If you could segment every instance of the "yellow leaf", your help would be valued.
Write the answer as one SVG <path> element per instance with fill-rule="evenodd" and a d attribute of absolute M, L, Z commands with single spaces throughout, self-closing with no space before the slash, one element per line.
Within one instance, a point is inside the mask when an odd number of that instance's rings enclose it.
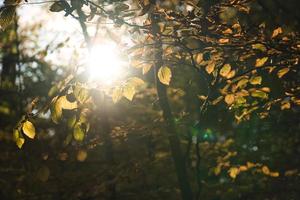
<path fill-rule="evenodd" d="M 280 34 L 283 33 L 282 29 L 283 28 L 279 27 L 277 28 L 273 31 L 272 36 L 271 38 L 275 38 L 276 37 Z"/>
<path fill-rule="evenodd" d="M 230 64 L 226 64 L 221 68 L 220 73 L 220 75 L 224 77 L 226 77 L 229 73 L 231 70 L 231 65 Z"/>
<path fill-rule="evenodd" d="M 88 153 L 87 155 L 87 151 L 83 150 L 79 150 L 77 153 L 77 160 L 81 162 L 85 161 L 86 160 Z"/>
<path fill-rule="evenodd" d="M 152 66 L 152 64 L 144 64 L 142 70 L 143 75 L 147 73 L 148 73 Z"/>
<path fill-rule="evenodd" d="M 216 176 L 220 174 L 221 172 L 221 167 L 219 164 L 218 166 L 214 168 L 214 173 Z"/>
<path fill-rule="evenodd" d="M 112 99 L 114 103 L 116 103 L 122 98 L 123 94 L 122 88 L 120 87 L 115 87 L 113 90 L 112 95 Z"/>
<path fill-rule="evenodd" d="M 203 60 L 203 54 L 201 53 L 196 53 L 198 54 L 194 55 L 194 59 L 197 64 L 200 64 Z"/>
<path fill-rule="evenodd" d="M 262 77 L 260 76 L 254 76 L 256 77 L 252 77 L 250 80 L 250 84 L 255 85 L 260 85 L 262 80 Z"/>
<path fill-rule="evenodd" d="M 133 97 L 135 93 L 136 92 L 134 87 L 130 84 L 128 84 L 123 88 L 123 92 L 124 98 L 125 96 L 128 100 L 132 101 Z"/>
<path fill-rule="evenodd" d="M 18 138 L 16 141 L 16 145 L 19 146 L 17 147 L 21 149 L 25 141 L 25 139 L 23 138 Z"/>
<path fill-rule="evenodd" d="M 282 78 L 285 74 L 289 72 L 289 68 L 284 68 L 282 69 L 277 72 L 277 76 L 280 78 Z"/>
<path fill-rule="evenodd" d="M 137 77 L 134 77 L 130 78 L 127 82 L 127 84 L 129 84 L 133 86 L 133 87 L 137 87 L 143 85 L 144 83 L 145 82 L 141 79 Z"/>
<path fill-rule="evenodd" d="M 248 167 L 243 165 L 239 167 L 239 170 L 242 171 L 247 171 L 248 168 L 246 168 Z"/>
<path fill-rule="evenodd" d="M 205 69 L 206 69 L 207 73 L 210 74 L 214 71 L 215 67 L 215 63 L 213 62 L 209 62 Z"/>
<path fill-rule="evenodd" d="M 238 168 L 234 167 L 233 167 L 228 170 L 230 171 L 228 171 L 231 178 L 235 179 L 236 177 L 239 173 L 240 172 Z"/>
<path fill-rule="evenodd" d="M 267 50 L 265 46 L 263 44 L 257 43 L 258 44 L 253 44 L 252 47 L 254 49 L 261 50 L 259 51 L 265 52 Z"/>
<path fill-rule="evenodd" d="M 67 97 L 66 96 L 63 96 L 59 97 L 59 98 L 56 103 L 59 104 L 62 109 L 70 110 L 78 108 L 77 107 L 77 102 L 75 101 L 76 102 L 72 102 L 68 101 Z"/>
<path fill-rule="evenodd" d="M 267 166 L 263 166 L 262 168 L 262 172 L 266 175 L 269 175 L 270 171 L 268 167 Z"/>
<path fill-rule="evenodd" d="M 234 102 L 235 98 L 233 94 L 229 94 L 225 96 L 225 102 L 229 105 L 230 105 Z"/>
<path fill-rule="evenodd" d="M 290 108 L 291 106 L 290 102 L 284 101 L 286 102 L 282 102 L 281 105 L 281 110 L 291 109 Z"/>
<path fill-rule="evenodd" d="M 225 29 L 227 30 L 222 31 L 223 34 L 232 34 L 234 32 L 229 28 Z"/>
<path fill-rule="evenodd" d="M 279 176 L 279 172 L 271 172 L 269 175 L 272 177 L 278 177 Z"/>
<path fill-rule="evenodd" d="M 251 92 L 251 96 L 254 97 L 265 99 L 269 98 L 268 97 L 267 93 L 264 92 L 259 90 L 256 90 Z"/>
<path fill-rule="evenodd" d="M 73 131 L 73 135 L 74 139 L 78 141 L 82 141 L 84 138 L 85 134 L 81 127 L 80 123 L 77 123 L 74 127 Z"/>
<path fill-rule="evenodd" d="M 240 88 L 244 88 L 248 82 L 248 79 L 244 78 L 246 79 L 242 79 L 237 83 L 237 87 Z"/>
<path fill-rule="evenodd" d="M 172 73 L 171 69 L 169 67 L 165 66 L 164 66 L 160 68 L 158 72 L 158 77 L 161 83 L 166 84 L 164 85 L 169 85 L 170 81 L 171 81 Z"/>
<path fill-rule="evenodd" d="M 252 168 L 256 166 L 255 164 L 251 162 L 247 162 L 247 168 Z"/>
<path fill-rule="evenodd" d="M 224 44 L 224 43 L 228 43 L 229 41 L 229 39 L 227 38 L 221 38 L 220 40 L 219 38 L 219 43 Z"/>
<path fill-rule="evenodd" d="M 268 57 L 262 57 L 264 58 L 260 58 L 256 59 L 255 67 L 261 67 L 265 64 L 268 59 Z"/>
<path fill-rule="evenodd" d="M 35 135 L 35 128 L 33 124 L 29 121 L 28 120 L 24 122 L 22 128 L 23 131 L 25 135 L 32 139 L 34 139 Z"/>

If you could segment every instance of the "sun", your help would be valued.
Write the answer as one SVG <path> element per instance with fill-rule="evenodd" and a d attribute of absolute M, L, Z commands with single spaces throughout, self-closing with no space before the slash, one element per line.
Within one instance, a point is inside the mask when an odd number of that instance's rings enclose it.
<path fill-rule="evenodd" d="M 112 42 L 107 42 L 105 43 L 98 44 L 94 46 L 93 46 L 90 52 L 88 60 L 88 68 L 90 80 L 96 82 L 106 85 L 110 85 L 116 81 L 121 77 L 124 72 L 124 67 L 125 69 L 126 64 L 125 60 L 121 58 L 120 54 L 121 54 L 117 44 Z"/>

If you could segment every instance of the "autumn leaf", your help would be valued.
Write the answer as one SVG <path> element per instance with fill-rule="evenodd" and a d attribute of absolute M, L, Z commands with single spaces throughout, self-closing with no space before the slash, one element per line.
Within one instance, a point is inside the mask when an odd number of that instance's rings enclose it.
<path fill-rule="evenodd" d="M 77 157 L 76 157 L 78 161 L 82 162 L 86 160 L 87 156 L 88 155 L 86 150 L 82 150 L 82 149 L 77 152 Z"/>
<path fill-rule="evenodd" d="M 291 105 L 290 102 L 286 101 L 285 101 L 281 103 L 281 110 L 283 110 L 290 109 Z"/>
<path fill-rule="evenodd" d="M 262 81 L 262 77 L 260 76 L 255 76 L 250 79 L 250 84 L 255 85 L 260 85 Z"/>
<path fill-rule="evenodd" d="M 230 64 L 226 64 L 221 68 L 220 73 L 220 75 L 224 77 L 226 77 L 229 73 L 231 70 L 231 65 Z"/>
<path fill-rule="evenodd" d="M 271 38 L 274 38 L 278 36 L 279 34 L 283 33 L 283 31 L 281 27 L 279 27 L 275 29 L 272 34 Z"/>
<path fill-rule="evenodd" d="M 17 145 L 19 149 L 21 149 L 25 141 L 25 139 L 23 138 L 18 138 L 16 141 L 16 145 Z"/>
<path fill-rule="evenodd" d="M 265 64 L 268 59 L 268 57 L 262 57 L 264 58 L 260 58 L 256 59 L 255 67 L 261 67 Z"/>
<path fill-rule="evenodd" d="M 133 86 L 130 84 L 126 84 L 124 88 L 123 89 L 123 96 L 127 98 L 128 100 L 132 101 L 134 95 L 136 91 L 135 90 L 134 86 Z"/>
<path fill-rule="evenodd" d="M 248 81 L 249 80 L 245 78 L 238 81 L 240 82 L 237 83 L 237 87 L 239 88 L 243 88 L 247 85 Z"/>
<path fill-rule="evenodd" d="M 25 135 L 32 139 L 34 139 L 36 133 L 35 132 L 35 128 L 33 124 L 29 121 L 28 120 L 24 122 L 22 128 L 23 131 Z"/>
<path fill-rule="evenodd" d="M 78 123 L 74 126 L 73 132 L 73 136 L 75 140 L 79 141 L 83 141 L 85 134 L 81 127 L 81 125 L 82 124 Z"/>
<path fill-rule="evenodd" d="M 251 96 L 254 97 L 265 99 L 269 98 L 268 97 L 268 94 L 264 92 L 259 90 L 256 90 L 251 92 Z"/>
<path fill-rule="evenodd" d="M 270 171 L 268 167 L 267 166 L 263 166 L 262 168 L 262 172 L 266 175 L 269 175 Z"/>
<path fill-rule="evenodd" d="M 240 172 L 238 168 L 237 167 L 233 167 L 228 170 L 230 171 L 228 171 L 231 178 L 235 179 L 236 177 L 239 173 Z"/>
<path fill-rule="evenodd" d="M 210 74 L 214 71 L 215 67 L 215 63 L 213 62 L 209 62 L 205 69 L 206 69 L 207 73 Z"/>
<path fill-rule="evenodd" d="M 280 69 L 277 73 L 277 76 L 280 78 L 282 78 L 285 74 L 289 72 L 290 69 L 288 68 L 282 68 L 284 69 Z"/>
<path fill-rule="evenodd" d="M 164 66 L 160 68 L 158 72 L 158 77 L 161 83 L 166 84 L 164 85 L 169 85 L 170 81 L 171 81 L 172 73 L 171 69 L 169 67 L 165 66 Z"/>
<path fill-rule="evenodd" d="M 113 90 L 112 95 L 112 99 L 114 103 L 116 103 L 121 99 L 123 95 L 123 91 L 121 87 L 115 87 Z"/>
<path fill-rule="evenodd" d="M 143 75 L 144 75 L 149 72 L 152 66 L 152 64 L 151 64 L 147 63 L 149 64 L 144 64 L 142 68 L 142 71 Z"/>
<path fill-rule="evenodd" d="M 229 105 L 230 105 L 234 102 L 235 98 L 233 94 L 229 94 L 225 96 L 225 102 Z"/>
<path fill-rule="evenodd" d="M 257 44 L 253 44 L 252 47 L 254 49 L 261 50 L 259 51 L 265 52 L 267 50 L 265 46 L 265 45 L 258 43 Z"/>
<path fill-rule="evenodd" d="M 219 38 L 219 43 L 224 44 L 229 42 L 229 39 L 227 38 L 221 38 L 220 40 Z"/>

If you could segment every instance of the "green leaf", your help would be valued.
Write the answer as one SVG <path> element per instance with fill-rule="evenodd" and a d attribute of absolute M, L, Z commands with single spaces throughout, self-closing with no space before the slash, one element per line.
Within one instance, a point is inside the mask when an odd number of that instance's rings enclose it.
<path fill-rule="evenodd" d="M 75 124 L 73 131 L 73 136 L 75 140 L 79 141 L 83 141 L 85 134 L 85 133 L 82 128 L 80 123 L 76 123 L 78 124 Z"/>
<path fill-rule="evenodd" d="M 164 85 L 169 85 L 171 80 L 172 74 L 172 72 L 170 68 L 166 66 L 164 66 L 160 68 L 158 72 L 158 77 L 161 83 L 166 84 Z"/>
<path fill-rule="evenodd" d="M 224 77 L 226 77 L 229 73 L 231 70 L 231 65 L 230 64 L 226 64 L 221 68 L 220 73 L 220 75 Z"/>
<path fill-rule="evenodd" d="M 262 57 L 264 58 L 260 58 L 256 59 L 255 67 L 261 67 L 265 64 L 268 59 L 268 57 Z"/>
<path fill-rule="evenodd" d="M 80 102 L 82 105 L 89 97 L 89 90 L 88 90 L 80 85 L 76 85 L 75 87 L 74 85 L 73 92 L 73 93 L 78 102 Z"/>
<path fill-rule="evenodd" d="M 34 139 L 36 133 L 35 132 L 35 128 L 33 124 L 29 121 L 28 120 L 24 122 L 22 126 L 22 129 L 25 135 L 32 139 Z"/>
<path fill-rule="evenodd" d="M 254 76 L 256 77 L 252 77 L 250 80 L 250 84 L 255 85 L 260 85 L 262 81 L 262 77 L 260 76 Z"/>
<path fill-rule="evenodd" d="M 62 114 L 62 109 L 59 103 L 58 101 L 57 103 L 57 98 L 59 97 L 55 97 L 52 101 L 53 102 L 50 108 L 51 112 L 51 118 L 53 122 L 57 124 L 61 118 Z"/>

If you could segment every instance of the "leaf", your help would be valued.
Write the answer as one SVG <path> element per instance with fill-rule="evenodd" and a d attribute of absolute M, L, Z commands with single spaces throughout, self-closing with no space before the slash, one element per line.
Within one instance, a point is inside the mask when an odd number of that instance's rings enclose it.
<path fill-rule="evenodd" d="M 266 175 L 269 175 L 270 171 L 268 167 L 267 166 L 263 166 L 262 168 L 262 172 Z"/>
<path fill-rule="evenodd" d="M 254 76 L 256 77 L 252 77 L 250 80 L 250 84 L 255 85 L 260 85 L 262 81 L 262 77 L 260 76 Z"/>
<path fill-rule="evenodd" d="M 278 177 L 279 176 L 279 172 L 270 172 L 269 176 L 270 175 L 272 177 Z"/>
<path fill-rule="evenodd" d="M 50 171 L 48 167 L 47 166 L 43 166 L 38 170 L 37 175 L 37 177 L 40 181 L 45 182 L 49 179 L 50 173 Z"/>
<path fill-rule="evenodd" d="M 17 145 L 19 149 L 21 149 L 25 141 L 25 139 L 23 138 L 18 138 L 16 141 L 16 145 Z"/>
<path fill-rule="evenodd" d="M 88 100 L 89 96 L 89 90 L 85 88 L 80 85 L 75 85 L 73 89 L 73 93 L 77 101 L 81 103 L 82 104 Z"/>
<path fill-rule="evenodd" d="M 243 165 L 239 167 L 239 170 L 242 171 L 247 171 L 248 170 L 247 166 Z"/>
<path fill-rule="evenodd" d="M 115 87 L 112 93 L 112 99 L 114 103 L 116 103 L 121 99 L 123 95 L 123 91 L 121 87 Z"/>
<path fill-rule="evenodd" d="M 29 121 L 28 120 L 24 122 L 22 126 L 22 129 L 25 135 L 32 139 L 34 139 L 36 133 L 35 132 L 35 128 L 33 124 Z"/>
<path fill-rule="evenodd" d="M 277 73 L 277 76 L 280 78 L 282 78 L 285 74 L 289 72 L 290 69 L 288 68 L 282 68 L 284 69 L 280 69 Z"/>
<path fill-rule="evenodd" d="M 234 102 L 235 98 L 236 97 L 232 94 L 229 94 L 225 96 L 225 102 L 229 105 L 230 105 Z"/>
<path fill-rule="evenodd" d="M 214 168 L 214 173 L 216 176 L 220 174 L 221 172 L 221 167 L 219 164 L 218 166 Z"/>
<path fill-rule="evenodd" d="M 275 29 L 272 34 L 271 38 L 274 38 L 278 36 L 279 34 L 283 33 L 283 31 L 281 27 L 279 27 Z"/>
<path fill-rule="evenodd" d="M 219 97 L 212 101 L 212 105 L 215 105 L 219 103 L 224 97 L 223 96 L 219 96 Z"/>
<path fill-rule="evenodd" d="M 281 105 L 281 110 L 284 110 L 292 108 L 291 107 L 291 106 L 290 102 L 286 101 L 284 102 L 282 102 Z"/>
<path fill-rule="evenodd" d="M 85 161 L 86 160 L 88 153 L 87 155 L 87 151 L 83 150 L 79 150 L 77 153 L 77 160 L 81 162 Z"/>
<path fill-rule="evenodd" d="M 219 43 L 224 44 L 224 43 L 228 43 L 229 41 L 229 39 L 227 38 L 221 38 L 220 40 L 219 38 Z"/>
<path fill-rule="evenodd" d="M 265 46 L 265 45 L 258 43 L 257 44 L 253 44 L 252 47 L 254 49 L 255 49 L 259 50 L 263 52 L 267 51 L 266 47 Z"/>
<path fill-rule="evenodd" d="M 143 75 L 149 72 L 152 66 L 152 64 L 148 63 L 149 64 L 144 64 L 142 70 Z"/>
<path fill-rule="evenodd" d="M 228 171 L 231 178 L 235 179 L 236 177 L 239 173 L 240 172 L 238 168 L 234 167 L 233 167 L 228 170 L 230 171 Z"/>
<path fill-rule="evenodd" d="M 268 59 L 268 57 L 262 57 L 264 58 L 260 58 L 256 59 L 255 67 L 261 67 L 265 64 Z"/>
<path fill-rule="evenodd" d="M 70 110 L 75 109 L 78 107 L 77 104 L 76 100 L 75 102 L 70 102 L 67 98 L 66 96 L 61 96 L 57 101 L 58 105 L 59 104 L 62 109 Z"/>
<path fill-rule="evenodd" d="M 59 12 L 64 10 L 65 9 L 63 3 L 61 2 L 56 2 L 51 5 L 49 10 L 52 12 Z"/>
<path fill-rule="evenodd" d="M 220 73 L 220 75 L 224 77 L 226 77 L 229 73 L 231 70 L 231 65 L 230 64 L 226 64 L 221 68 Z"/>
<path fill-rule="evenodd" d="M 132 101 L 134 95 L 136 91 L 135 90 L 134 86 L 133 86 L 130 84 L 126 84 L 124 88 L 123 87 L 123 92 L 124 98 L 125 96 L 128 100 Z"/>
<path fill-rule="evenodd" d="M 165 66 L 164 66 L 160 68 L 158 72 L 158 77 L 161 83 L 166 84 L 164 85 L 169 85 L 170 81 L 171 81 L 172 73 L 171 69 L 169 67 Z"/>
<path fill-rule="evenodd" d="M 57 103 L 57 98 L 59 97 L 55 97 L 52 101 L 53 102 L 50 108 L 51 114 L 51 118 L 54 123 L 58 124 L 59 121 L 62 115 L 62 109 L 59 103 Z"/>
<path fill-rule="evenodd" d="M 127 82 L 127 84 L 129 84 L 133 86 L 134 87 L 138 87 L 144 84 L 145 83 L 144 80 L 141 79 L 137 77 L 134 77 L 130 78 Z"/>
<path fill-rule="evenodd" d="M 203 60 L 203 54 L 202 53 L 198 53 L 194 55 L 194 59 L 197 64 L 200 64 Z"/>
<path fill-rule="evenodd" d="M 254 90 L 256 91 L 251 92 L 251 96 L 254 97 L 265 99 L 269 98 L 268 97 L 268 94 L 264 92 L 259 90 Z"/>
<path fill-rule="evenodd" d="M 85 135 L 84 131 L 83 131 L 80 123 L 76 123 L 73 130 L 73 136 L 75 140 L 79 141 L 83 141 Z"/>
<path fill-rule="evenodd" d="M 243 88 L 247 85 L 248 81 L 248 79 L 244 78 L 245 79 L 241 79 L 237 84 L 238 89 L 239 88 Z"/>
<path fill-rule="evenodd" d="M 210 74 L 214 71 L 215 67 L 215 63 L 213 62 L 209 62 L 205 69 L 206 69 L 207 73 Z"/>
<path fill-rule="evenodd" d="M 11 6 L 7 7 L 4 7 L 0 9 L 0 27 L 3 29 L 5 29 L 12 21 L 15 15 L 16 10 L 16 6 Z"/>
<path fill-rule="evenodd" d="M 129 5 L 128 5 L 124 3 L 120 3 L 116 5 L 114 9 L 115 9 L 116 12 L 124 11 L 129 9 L 130 8 Z"/>

